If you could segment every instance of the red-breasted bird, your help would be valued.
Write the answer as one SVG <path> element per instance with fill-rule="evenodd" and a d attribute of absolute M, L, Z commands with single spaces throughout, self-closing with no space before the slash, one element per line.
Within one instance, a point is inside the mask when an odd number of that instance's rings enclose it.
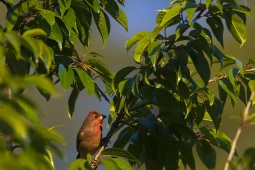
<path fill-rule="evenodd" d="M 102 126 L 103 120 L 106 116 L 101 114 L 94 110 L 91 110 L 88 115 L 84 121 L 82 126 L 79 131 L 77 135 L 76 146 L 76 148 L 78 152 L 76 159 L 81 158 L 87 159 L 87 154 L 89 153 L 92 155 L 94 155 L 100 146 L 102 141 Z"/>

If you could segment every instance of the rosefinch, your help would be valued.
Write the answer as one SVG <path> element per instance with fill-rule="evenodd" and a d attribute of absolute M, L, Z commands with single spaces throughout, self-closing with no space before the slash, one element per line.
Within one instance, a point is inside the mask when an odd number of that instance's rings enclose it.
<path fill-rule="evenodd" d="M 89 153 L 92 155 L 94 155 L 100 146 L 101 145 L 102 137 L 102 127 L 103 120 L 106 116 L 101 114 L 94 110 L 91 110 L 88 115 L 84 121 L 83 124 L 78 133 L 76 143 L 76 148 L 78 152 L 76 159 L 80 158 L 84 158 L 87 159 L 87 154 Z"/>

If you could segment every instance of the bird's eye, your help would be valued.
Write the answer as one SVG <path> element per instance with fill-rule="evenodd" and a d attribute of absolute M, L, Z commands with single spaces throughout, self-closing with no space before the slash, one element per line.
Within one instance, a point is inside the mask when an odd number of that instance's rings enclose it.
<path fill-rule="evenodd" d="M 98 116 L 95 116 L 95 118 L 98 118 Z"/>

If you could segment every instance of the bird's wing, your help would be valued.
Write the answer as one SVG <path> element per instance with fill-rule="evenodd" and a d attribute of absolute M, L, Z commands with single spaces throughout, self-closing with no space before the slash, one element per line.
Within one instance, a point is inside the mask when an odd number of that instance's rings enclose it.
<path fill-rule="evenodd" d="M 79 148 L 78 148 L 80 144 L 81 140 L 82 141 L 81 137 L 82 135 L 81 136 L 82 131 L 79 131 L 77 135 L 76 142 L 76 149 L 79 154 Z"/>

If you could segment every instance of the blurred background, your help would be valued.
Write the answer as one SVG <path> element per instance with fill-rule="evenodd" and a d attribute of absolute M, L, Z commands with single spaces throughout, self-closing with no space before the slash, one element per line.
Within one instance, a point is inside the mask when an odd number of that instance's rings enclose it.
<path fill-rule="evenodd" d="M 126 40 L 133 36 L 136 32 L 145 30 L 152 31 L 155 26 L 155 20 L 158 10 L 169 7 L 171 0 L 127 0 L 124 7 L 122 8 L 126 14 L 128 19 L 129 29 L 127 33 L 115 20 L 111 19 L 111 29 L 109 39 L 105 48 L 102 50 L 102 39 L 95 25 L 92 26 L 91 44 L 88 50 L 86 52 L 81 44 L 78 44 L 78 49 L 80 56 L 89 52 L 95 51 L 105 57 L 100 59 L 108 66 L 110 70 L 116 73 L 117 71 L 126 66 L 135 65 L 133 58 L 133 54 L 134 48 L 127 53 L 124 47 Z M 109 113 L 109 105 L 106 101 L 99 102 L 95 96 L 89 97 L 86 91 L 82 91 L 77 99 L 76 106 L 72 119 L 69 119 L 67 112 L 67 106 L 68 96 L 70 95 L 71 89 L 64 93 L 58 83 L 57 88 L 63 95 L 59 98 L 51 98 L 49 102 L 48 102 L 40 95 L 36 89 L 32 87 L 26 90 L 26 95 L 30 96 L 38 104 L 41 109 L 39 116 L 42 122 L 45 127 L 50 127 L 58 125 L 65 125 L 58 128 L 58 131 L 65 139 L 67 146 L 63 151 L 67 156 L 67 160 L 63 161 L 56 157 L 55 158 L 55 165 L 57 170 L 65 170 L 71 162 L 77 157 L 76 144 L 76 136 L 82 123 L 90 110 L 96 110 L 103 114 L 108 115 Z M 249 58 L 255 59 L 255 21 L 251 18 L 247 18 L 247 26 L 248 40 L 241 49 L 240 46 L 233 38 L 225 28 L 224 46 L 223 53 L 226 54 L 232 55 L 247 64 Z M 222 116 L 222 124 L 219 130 L 225 132 L 230 138 L 232 140 L 240 123 L 239 119 L 231 119 L 230 117 L 234 115 L 239 116 L 242 112 L 245 106 L 239 101 L 233 109 L 229 98 Z M 238 149 L 238 154 L 241 156 L 246 148 L 251 147 L 255 147 L 255 126 L 246 128 L 242 133 L 237 145 Z M 223 169 L 228 154 L 225 151 L 215 148 L 217 153 L 217 161 L 216 168 L 220 170 Z M 6 10 L 5 6 L 1 2 L 0 21 L 1 25 L 5 27 L 5 20 Z M 196 166 L 198 170 L 207 168 L 202 163 L 196 155 Z M 255 0 L 247 0 L 247 5 L 255 12 Z M 211 83 L 210 88 L 217 96 L 217 87 L 216 83 Z M 103 129 L 103 136 L 105 136 L 109 129 L 107 129 L 107 123 L 105 123 Z M 173 34 L 175 31 L 175 27 L 172 29 L 168 29 L 166 34 Z M 201 19 L 198 21 L 201 25 L 205 25 L 205 19 Z M 217 72 L 218 68 L 217 66 L 213 69 L 212 73 Z M 220 46 L 215 39 L 214 43 L 218 48 Z M 244 4 L 244 0 L 240 0 L 240 4 Z M 255 108 L 250 111 L 255 113 Z M 114 140 L 112 137 L 112 144 Z M 229 68 L 226 69 L 226 73 Z M 101 166 L 99 169 L 103 169 Z"/>

